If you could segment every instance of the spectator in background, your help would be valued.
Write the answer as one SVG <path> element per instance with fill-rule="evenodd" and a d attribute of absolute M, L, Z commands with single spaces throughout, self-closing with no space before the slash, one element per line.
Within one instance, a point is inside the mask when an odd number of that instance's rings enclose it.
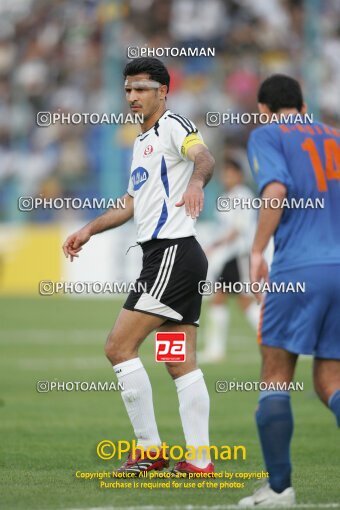
<path fill-rule="evenodd" d="M 16 219 L 13 204 L 19 194 L 38 194 L 47 189 L 60 190 L 61 196 L 69 196 L 78 192 L 88 196 L 100 196 L 99 180 L 103 172 L 103 146 L 112 142 L 103 126 L 84 125 L 82 129 L 74 129 L 70 138 L 60 126 L 38 127 L 35 120 L 37 111 L 57 111 L 100 112 L 107 111 L 107 99 L 114 92 L 108 77 L 113 53 L 121 55 L 124 61 L 127 46 L 170 47 L 201 47 L 216 47 L 216 56 L 212 58 L 169 58 L 166 62 L 170 70 L 174 87 L 171 100 L 185 115 L 194 119 L 214 153 L 222 155 L 225 139 L 239 152 L 243 152 L 251 125 L 224 125 L 216 138 L 216 128 L 205 127 L 206 111 L 232 112 L 237 113 L 256 111 L 255 92 L 263 77 L 276 72 L 290 73 L 299 79 L 312 52 L 305 40 L 306 12 L 302 0 L 214 0 L 207 2 L 200 0 L 129 0 L 118 15 L 110 4 L 99 0 L 72 3 L 65 0 L 13 0 L 0 3 L 0 216 L 4 221 Z M 340 38 L 339 21 L 339 1 L 330 0 L 320 6 L 318 25 L 322 38 L 315 73 L 319 70 L 321 119 L 333 125 L 339 122 L 340 112 L 339 90 L 340 86 L 339 57 Z M 123 188 L 127 181 L 131 153 L 125 148 L 123 126 L 119 130 L 115 152 L 122 163 L 113 171 L 120 172 L 118 180 Z M 107 33 L 113 22 L 120 32 L 120 47 L 111 46 Z M 58 220 L 61 215 L 53 213 L 47 217 L 25 215 L 24 220 L 47 221 Z M 207 197 L 207 204 L 214 203 L 212 185 Z M 83 219 L 90 219 L 92 211 L 82 210 Z M 208 205 L 207 212 L 212 218 L 213 211 Z M 74 161 L 77 153 L 79 161 Z"/>

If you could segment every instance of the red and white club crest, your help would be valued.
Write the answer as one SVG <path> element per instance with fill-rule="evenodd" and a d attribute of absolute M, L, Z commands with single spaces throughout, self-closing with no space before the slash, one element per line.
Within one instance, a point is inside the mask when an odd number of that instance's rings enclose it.
<path fill-rule="evenodd" d="M 154 150 L 152 145 L 149 145 L 145 148 L 144 153 L 144 157 L 146 157 L 150 155 L 153 151 Z"/>

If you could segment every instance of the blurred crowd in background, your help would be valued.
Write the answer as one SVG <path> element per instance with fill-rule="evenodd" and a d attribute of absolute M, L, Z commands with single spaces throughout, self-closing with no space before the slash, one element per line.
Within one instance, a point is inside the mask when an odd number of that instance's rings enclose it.
<path fill-rule="evenodd" d="M 226 125 L 208 128 L 204 122 L 208 111 L 255 112 L 257 88 L 262 79 L 275 72 L 284 72 L 302 80 L 307 97 L 319 119 L 336 126 L 340 119 L 340 2 L 315 0 L 133 0 L 122 2 L 115 0 L 2 0 L 0 4 L 0 220 L 48 222 L 67 218 L 88 219 L 99 211 L 34 211 L 29 214 L 20 214 L 17 205 L 17 196 L 72 197 L 102 197 L 105 186 L 105 193 L 116 198 L 124 192 L 128 177 L 132 143 L 139 127 L 126 125 L 114 129 L 106 125 L 52 125 L 48 127 L 37 127 L 36 116 L 38 111 L 85 112 L 110 112 L 110 98 L 115 97 L 121 111 L 127 111 L 124 100 L 122 70 L 127 60 L 127 47 L 216 47 L 216 57 L 171 57 L 162 59 L 169 68 L 171 79 L 168 108 L 195 121 L 220 167 L 227 156 L 237 158 L 249 173 L 245 149 L 249 132 L 254 125 Z M 218 186 L 217 181 L 207 189 L 206 218 L 212 217 Z M 112 171 L 112 188 L 107 184 Z M 101 177 L 106 171 L 106 180 Z"/>

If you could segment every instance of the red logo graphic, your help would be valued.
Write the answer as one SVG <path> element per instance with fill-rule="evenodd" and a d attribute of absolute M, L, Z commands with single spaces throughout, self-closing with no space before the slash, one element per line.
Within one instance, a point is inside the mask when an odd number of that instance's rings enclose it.
<path fill-rule="evenodd" d="M 157 332 L 155 339 L 155 358 L 157 362 L 165 362 L 172 361 L 179 362 L 184 362 L 186 358 L 186 334 L 183 332 Z"/>
<path fill-rule="evenodd" d="M 150 155 L 153 151 L 154 150 L 152 145 L 149 145 L 145 148 L 144 153 L 144 157 L 146 157 Z"/>

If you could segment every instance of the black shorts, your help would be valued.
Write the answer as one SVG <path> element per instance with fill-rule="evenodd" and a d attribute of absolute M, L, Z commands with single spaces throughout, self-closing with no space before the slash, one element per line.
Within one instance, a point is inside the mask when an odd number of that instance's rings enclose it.
<path fill-rule="evenodd" d="M 143 251 L 143 265 L 141 273 L 136 282 L 135 288 L 139 289 L 138 282 L 143 283 L 146 288 L 146 292 L 131 291 L 123 307 L 132 311 L 138 311 L 161 317 L 178 323 L 198 325 L 201 307 L 202 296 L 199 292 L 199 282 L 206 279 L 208 262 L 204 252 L 195 237 L 188 237 L 184 238 L 151 240 L 141 244 Z"/>
<path fill-rule="evenodd" d="M 232 259 L 225 263 L 218 280 L 225 283 L 233 285 L 238 282 L 249 282 L 249 255 L 242 255 Z"/>

